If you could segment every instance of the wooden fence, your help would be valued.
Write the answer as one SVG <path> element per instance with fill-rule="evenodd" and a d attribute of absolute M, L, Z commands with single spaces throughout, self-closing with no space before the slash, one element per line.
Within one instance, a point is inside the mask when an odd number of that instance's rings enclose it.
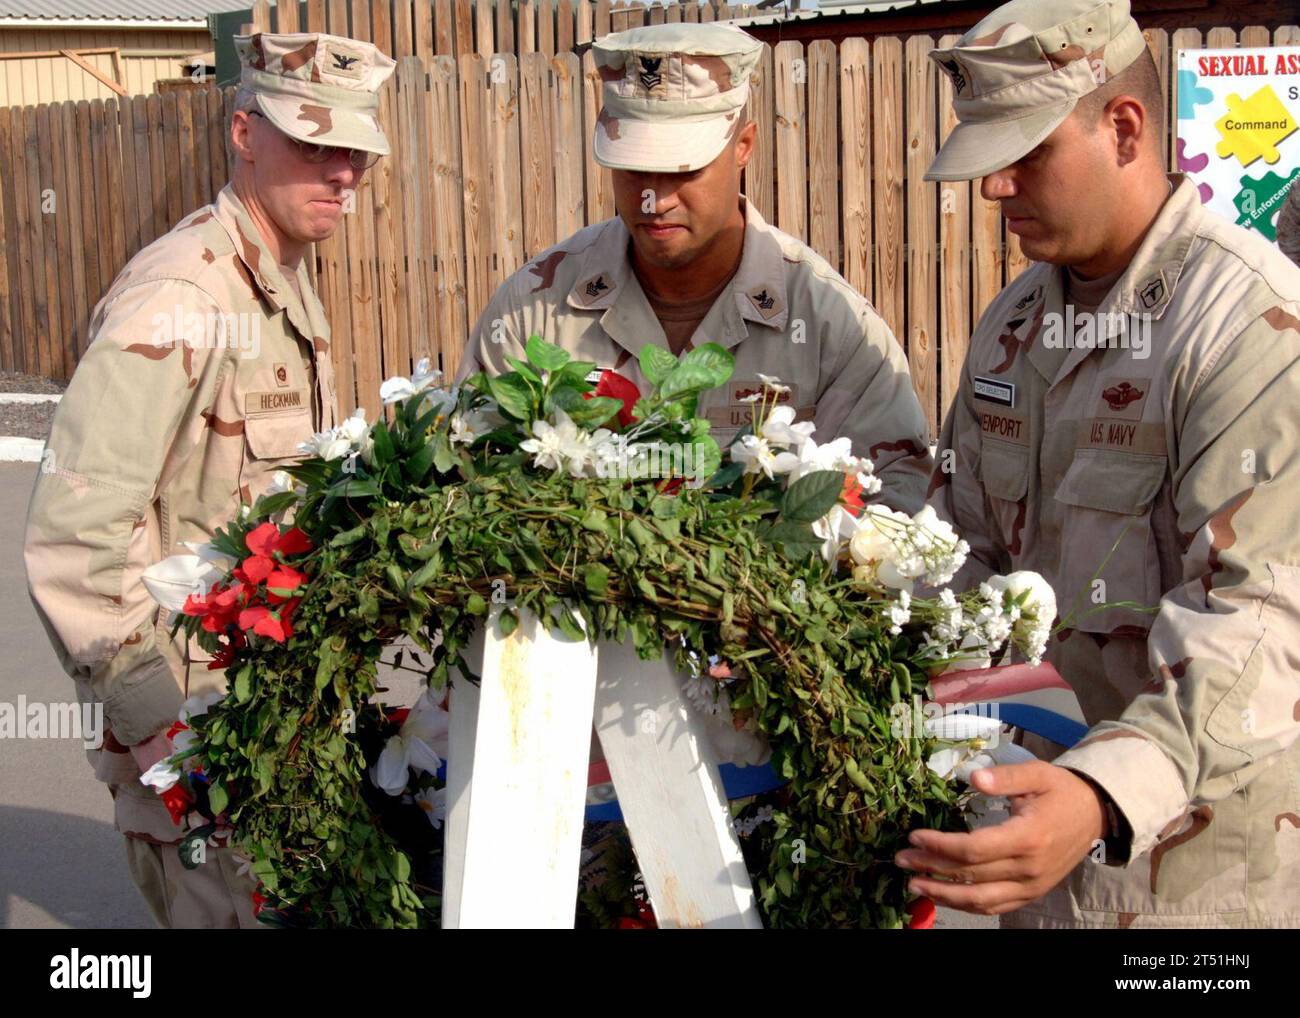
<path fill-rule="evenodd" d="M 343 229 L 316 249 L 317 288 L 330 314 L 341 404 L 376 411 L 379 381 L 430 355 L 454 372 L 469 328 L 497 285 L 539 251 L 581 227 L 614 214 L 608 172 L 592 161 L 591 136 L 600 98 L 591 55 L 562 51 L 551 59 L 544 52 L 405 56 L 383 98 L 381 117 L 395 152 L 367 174 Z M 765 53 L 753 83 L 750 115 L 759 126 L 759 142 L 744 187 L 765 218 L 816 248 L 874 303 L 906 348 L 918 393 L 935 430 L 953 394 L 972 324 L 990 300 L 1026 264 L 994 205 L 982 200 L 977 184 L 925 184 L 922 173 L 953 123 L 948 79 L 937 72 L 925 53 L 953 39 L 913 38 L 782 43 Z M 0 158 L 4 165 L 0 243 L 6 271 L 0 275 L 0 367 L 67 378 L 84 346 L 90 310 L 128 258 L 192 209 L 210 200 L 227 180 L 226 126 L 232 95 L 211 88 L 197 92 L 0 110 Z M 1177 48 L 1300 43 L 1300 28 L 1277 29 L 1147 32 L 1166 84 Z M 348 23 L 346 3 L 309 7 L 309 28 L 334 29 Z M 373 38 L 393 38 L 376 3 Z"/>

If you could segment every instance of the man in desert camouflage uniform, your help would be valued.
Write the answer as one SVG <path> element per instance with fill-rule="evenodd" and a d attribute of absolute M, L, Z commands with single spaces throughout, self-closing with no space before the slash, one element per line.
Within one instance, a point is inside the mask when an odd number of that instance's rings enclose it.
<path fill-rule="evenodd" d="M 93 313 L 90 344 L 60 405 L 28 513 L 26 562 L 32 599 L 66 670 L 73 676 L 82 700 L 103 703 L 108 729 L 102 747 L 89 753 L 97 778 L 109 784 L 132 875 L 159 924 L 170 927 L 254 926 L 251 878 L 239 872 L 230 847 L 213 848 L 197 869 L 184 870 L 175 847 L 180 834 L 157 795 L 139 782 L 142 771 L 171 752 L 166 735 L 185 697 L 225 688 L 223 673 L 207 669 L 208 654 L 168 637 L 171 618 L 154 604 L 141 581 L 142 571 L 191 542 L 202 542 L 267 489 L 276 470 L 300 455 L 298 444 L 336 423 L 336 397 L 325 312 L 312 289 L 304 254 L 339 227 L 345 195 L 389 146 L 376 121 L 378 90 L 395 64 L 369 44 L 322 34 L 254 35 L 235 39 L 243 70 L 230 134 L 237 159 L 232 182 L 209 204 L 132 258 Z"/>
<path fill-rule="evenodd" d="M 744 401 L 761 390 L 760 372 L 790 387 L 779 399 L 797 410 L 797 419 L 815 421 L 820 442 L 848 435 L 857 455 L 870 456 L 883 483 L 881 500 L 900 510 L 920 509 L 930 462 L 926 421 L 912 387 L 906 357 L 885 323 L 830 265 L 806 245 L 768 225 L 740 191 L 740 174 L 753 149 L 756 127 L 744 120 L 749 80 L 763 44 L 728 24 L 664 24 L 608 35 L 592 44 L 605 100 L 594 131 L 594 159 L 612 169 L 617 216 L 582 230 L 537 256 L 501 286 L 480 317 L 467 346 L 459 378 L 483 369 L 495 375 L 510 370 L 507 356 L 522 357 L 522 344 L 534 333 L 602 369 L 614 369 L 647 391 L 636 357 L 644 344 L 656 344 L 677 354 L 707 342 L 719 344 L 736 356 L 735 372 L 726 387 L 703 395 L 699 405 L 723 447 L 749 419 L 752 404 Z"/>
<path fill-rule="evenodd" d="M 1293 182 L 1278 218 L 1276 231 L 1278 246 L 1285 255 L 1300 266 L 1300 188 Z"/>
<path fill-rule="evenodd" d="M 971 834 L 915 833 L 899 864 L 943 879 L 917 878 L 915 889 L 955 908 L 1005 914 L 1004 925 L 1023 927 L 1300 926 L 1300 536 L 1293 519 L 1300 464 L 1300 273 L 1272 245 L 1202 208 L 1195 185 L 1181 174 L 1166 177 L 1160 82 L 1126 0 L 1017 0 L 994 11 L 954 46 L 931 54 L 953 80 L 959 124 L 930 169 L 931 180 L 976 179 L 1035 262 L 990 305 L 975 331 L 958 394 L 945 422 L 930 497 L 972 546 L 971 560 L 956 582 L 970 585 L 993 571 L 1036 570 L 1054 587 L 1063 621 L 1047 656 L 1075 691 L 1091 729 L 1070 750 L 1042 745 L 1044 761 L 976 772 L 978 789 L 1014 798 L 1012 820 Z"/>

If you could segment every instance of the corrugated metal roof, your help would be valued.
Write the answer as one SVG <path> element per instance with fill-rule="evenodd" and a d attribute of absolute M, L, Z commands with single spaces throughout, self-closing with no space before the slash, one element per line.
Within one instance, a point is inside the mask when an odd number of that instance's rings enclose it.
<path fill-rule="evenodd" d="M 0 0 L 0 18 L 46 19 L 53 20 L 101 20 L 108 21 L 131 20 L 146 20 L 193 21 L 204 20 L 208 14 L 248 9 L 251 5 L 250 0 Z"/>

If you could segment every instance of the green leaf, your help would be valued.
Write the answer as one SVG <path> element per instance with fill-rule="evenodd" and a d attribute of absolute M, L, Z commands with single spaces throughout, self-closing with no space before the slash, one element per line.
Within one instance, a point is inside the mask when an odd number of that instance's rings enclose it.
<path fill-rule="evenodd" d="M 218 815 L 222 813 L 227 809 L 229 802 L 229 794 L 223 784 L 218 783 L 211 786 L 208 792 L 209 808 L 214 815 Z"/>
<path fill-rule="evenodd" d="M 385 466 L 395 458 L 396 454 L 391 435 L 383 418 L 377 421 L 372 430 L 374 446 L 372 459 L 376 473 L 381 472 Z"/>
<path fill-rule="evenodd" d="M 581 427 L 588 429 L 594 429 L 604 424 L 617 414 L 622 408 L 623 404 L 621 400 L 610 397 L 594 397 L 589 399 L 584 399 L 581 406 L 577 406 L 567 411 L 574 422 Z"/>
<path fill-rule="evenodd" d="M 403 472 L 409 481 L 414 484 L 418 484 L 424 479 L 433 463 L 435 451 L 433 442 L 426 442 L 411 456 L 404 459 L 402 464 Z"/>
<path fill-rule="evenodd" d="M 237 703 L 247 703 L 251 697 L 251 682 L 253 670 L 252 664 L 248 663 L 241 667 L 235 678 L 235 692 Z"/>
<path fill-rule="evenodd" d="M 639 355 L 639 364 L 643 375 L 652 386 L 658 387 L 678 365 L 678 360 L 672 353 L 652 343 L 648 343 L 641 348 Z"/>
<path fill-rule="evenodd" d="M 518 375 L 512 373 L 491 378 L 488 382 L 490 393 L 497 402 L 502 411 L 521 422 L 528 423 L 533 419 L 534 396 L 526 381 Z"/>
<path fill-rule="evenodd" d="M 734 370 L 734 358 L 731 354 L 716 343 L 707 343 L 684 355 L 660 386 L 660 393 L 664 400 L 721 386 L 730 378 Z M 694 416 L 693 406 L 690 416 Z"/>
<path fill-rule="evenodd" d="M 583 577 L 585 586 L 589 593 L 597 597 L 604 597 L 608 592 L 608 585 L 610 573 L 609 569 L 601 563 L 588 563 L 583 570 Z"/>
<path fill-rule="evenodd" d="M 839 471 L 823 470 L 805 474 L 789 486 L 783 496 L 781 504 L 781 517 L 788 521 L 811 524 L 827 514 L 838 502 L 845 483 L 845 475 Z"/>
<path fill-rule="evenodd" d="M 540 386 L 543 383 L 540 377 L 526 362 L 507 355 L 507 360 L 516 371 L 529 382 L 535 383 Z"/>
<path fill-rule="evenodd" d="M 499 617 L 499 626 L 501 637 L 508 637 L 518 628 L 519 622 L 518 616 L 514 612 L 509 610 L 504 610 Z"/>
<path fill-rule="evenodd" d="M 258 499 L 255 508 L 255 515 L 259 517 L 269 517 L 279 513 L 295 505 L 299 499 L 296 492 L 290 491 L 277 493 L 273 495 L 265 495 Z"/>
<path fill-rule="evenodd" d="M 560 347 L 542 340 L 539 336 L 533 335 L 528 338 L 525 349 L 529 362 L 538 369 L 546 371 L 556 371 L 564 367 L 571 359 L 569 354 Z"/>

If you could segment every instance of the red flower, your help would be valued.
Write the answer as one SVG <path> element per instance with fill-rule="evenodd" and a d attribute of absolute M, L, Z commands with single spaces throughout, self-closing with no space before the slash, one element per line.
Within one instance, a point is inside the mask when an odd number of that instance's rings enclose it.
<path fill-rule="evenodd" d="M 267 577 L 267 599 L 270 604 L 278 604 L 287 600 L 301 587 L 306 583 L 306 575 L 288 566 L 280 566 Z M 282 595 L 276 591 L 285 591 Z"/>
<path fill-rule="evenodd" d="M 276 549 L 283 555 L 288 556 L 301 554 L 311 550 L 312 546 L 306 534 L 297 527 L 293 527 L 281 535 Z"/>
<path fill-rule="evenodd" d="M 908 903 L 907 908 L 911 918 L 907 928 L 912 929 L 928 929 L 933 928 L 935 922 L 936 910 L 933 900 L 927 897 L 920 897 Z"/>
<path fill-rule="evenodd" d="M 187 724 L 178 720 L 172 724 L 166 733 L 166 738 L 170 740 L 174 739 L 177 734 L 191 727 Z"/>
<path fill-rule="evenodd" d="M 623 407 L 617 415 L 621 427 L 627 427 L 634 422 L 633 408 L 641 395 L 637 387 L 632 381 L 613 370 L 605 369 L 600 376 L 594 392 L 586 394 L 586 398 L 595 397 L 610 397 L 620 399 L 623 403 Z"/>
<path fill-rule="evenodd" d="M 238 620 L 239 628 L 271 639 L 278 643 L 284 643 L 292 633 L 290 622 L 292 613 L 301 599 L 294 599 L 284 604 L 278 612 L 272 612 L 269 608 L 258 605 L 247 608 L 240 612 Z"/>
<path fill-rule="evenodd" d="M 251 555 L 244 559 L 242 563 L 234 571 L 234 575 L 244 583 L 255 586 L 270 575 L 276 567 L 275 561 L 270 557 L 263 555 Z"/>
<path fill-rule="evenodd" d="M 860 515 L 864 507 L 864 489 L 855 475 L 846 475 L 845 482 L 841 495 L 841 500 L 850 513 L 855 517 Z"/>
<path fill-rule="evenodd" d="M 260 525 L 246 535 L 245 540 L 246 546 L 252 555 L 257 556 L 270 557 L 278 545 L 280 538 L 280 532 L 278 526 L 272 522 L 267 522 Z"/>
<path fill-rule="evenodd" d="M 720 681 L 731 678 L 732 674 L 729 664 L 725 661 L 719 661 L 717 664 L 711 665 L 708 669 L 709 676 Z"/>
<path fill-rule="evenodd" d="M 256 918 L 265 906 L 268 899 L 257 890 L 252 892 L 251 898 L 253 905 L 253 914 Z"/>
<path fill-rule="evenodd" d="M 303 531 L 295 527 L 281 534 L 277 525 L 271 522 L 267 522 L 260 525 L 246 535 L 245 542 L 248 549 L 253 556 L 271 558 L 276 551 L 285 556 L 304 553 L 312 548 L 311 543 Z"/>
<path fill-rule="evenodd" d="M 679 476 L 664 479 L 659 485 L 658 490 L 662 493 L 668 495 L 675 495 L 682 485 L 685 477 Z"/>
<path fill-rule="evenodd" d="M 410 711 L 410 707 L 403 707 L 392 710 L 386 714 L 386 720 L 390 723 L 399 726 L 405 723 Z"/>
<path fill-rule="evenodd" d="M 194 801 L 193 797 L 179 781 L 160 795 L 160 796 L 171 817 L 174 824 L 178 827 Z"/>

